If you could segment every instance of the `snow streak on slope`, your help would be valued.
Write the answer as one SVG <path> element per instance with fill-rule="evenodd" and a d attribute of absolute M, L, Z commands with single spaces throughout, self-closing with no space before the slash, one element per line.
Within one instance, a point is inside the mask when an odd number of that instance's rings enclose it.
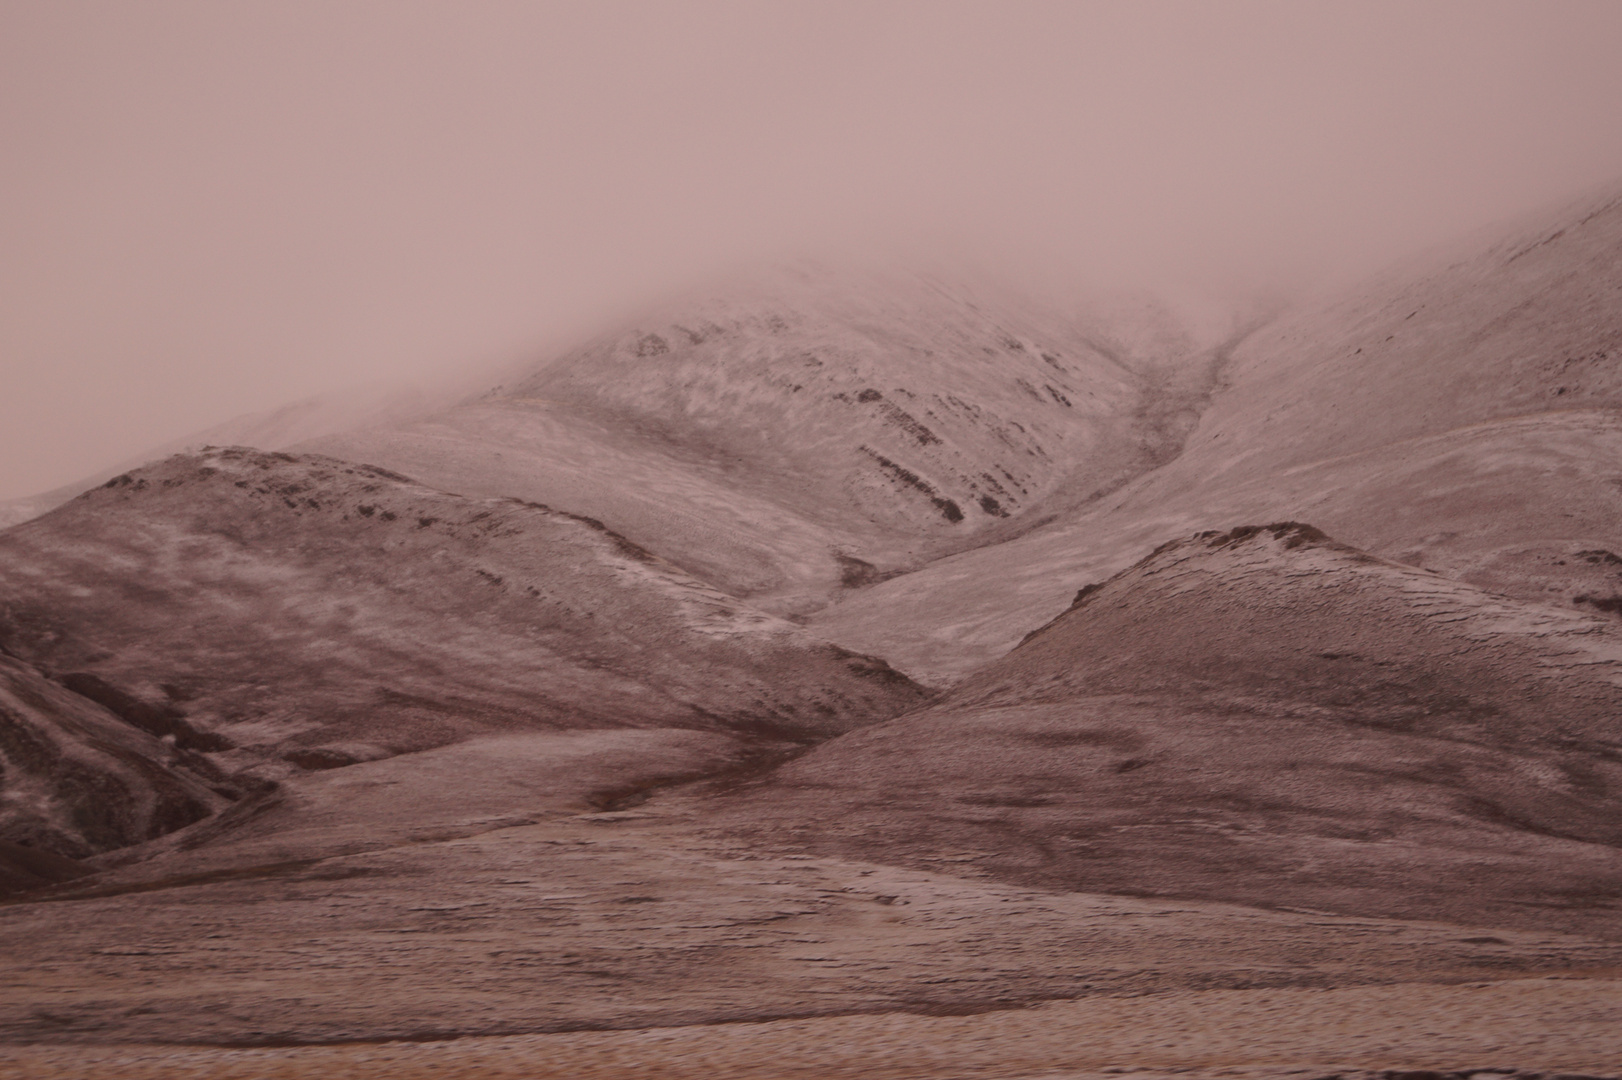
<path fill-rule="evenodd" d="M 783 272 L 719 299 L 692 300 L 562 358 L 481 400 L 417 424 L 319 440 L 310 448 L 342 457 L 380 462 L 448 489 L 519 496 L 590 514 L 721 588 L 781 614 L 813 612 L 840 594 L 950 552 L 1015 536 L 1045 517 L 1088 501 L 1163 461 L 1189 426 L 1185 389 L 1150 400 L 1149 384 L 1200 383 L 1170 373 L 1199 350 L 1182 336 L 1161 333 L 1145 357 L 1095 327 L 1005 301 L 990 301 L 919 277 Z"/>
<path fill-rule="evenodd" d="M 1622 366 L 1622 198 L 1613 194 L 1464 256 L 1394 272 L 1346 298 L 1296 314 L 1238 343 L 1206 410 L 1177 458 L 1036 532 L 995 549 L 958 554 L 818 615 L 817 628 L 852 647 L 879 651 L 919 678 L 947 684 L 1010 648 L 1024 632 L 1061 610 L 1070 591 L 1120 570 L 1145 549 L 1187 532 L 1257 520 L 1306 519 L 1375 554 L 1423 565 L 1524 599 L 1620 612 L 1622 555 Z"/>

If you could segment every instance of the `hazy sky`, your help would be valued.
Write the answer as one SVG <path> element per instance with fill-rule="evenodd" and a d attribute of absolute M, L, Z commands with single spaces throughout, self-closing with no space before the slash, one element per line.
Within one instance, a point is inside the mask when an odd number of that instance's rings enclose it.
<path fill-rule="evenodd" d="M 0 0 L 0 498 L 32 494 L 229 416 L 356 381 L 505 362 L 585 333 L 630 303 L 731 265 L 858 237 L 913 250 L 991 252 L 1048 272 L 1118 274 L 1124 281 L 1263 284 L 1360 269 L 1622 174 L 1622 2 L 1175 3 L 999 2 L 478 2 Z"/>

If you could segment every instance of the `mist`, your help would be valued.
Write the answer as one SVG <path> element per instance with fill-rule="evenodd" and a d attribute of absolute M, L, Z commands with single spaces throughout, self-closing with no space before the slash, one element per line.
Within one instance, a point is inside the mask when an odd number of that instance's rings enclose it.
<path fill-rule="evenodd" d="M 1346 280 L 1415 250 L 1622 176 L 1621 6 L 1611 3 L 864 3 L 548 3 L 6 4 L 0 16 L 0 498 L 28 496 L 233 415 L 360 383 L 462 379 L 562 348 L 640 302 L 725 271 L 806 251 L 888 251 L 908 260 L 958 258 L 1057 289 L 1120 286 L 1203 290 L 1225 296 Z"/>

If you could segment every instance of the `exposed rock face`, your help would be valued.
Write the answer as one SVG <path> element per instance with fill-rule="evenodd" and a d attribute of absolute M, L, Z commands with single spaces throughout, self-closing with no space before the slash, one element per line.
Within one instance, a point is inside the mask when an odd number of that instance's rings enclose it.
<path fill-rule="evenodd" d="M 1337 544 L 1308 526 L 1287 524 L 1200 535 L 1170 544 L 1077 599 L 1068 611 L 925 711 L 831 741 L 762 780 L 743 800 L 736 819 L 791 833 L 814 849 L 892 861 L 977 851 L 980 867 L 1026 882 L 1072 889 L 1188 896 L 1410 917 L 1598 926 L 1616 932 L 1622 852 L 1622 636 L 1606 618 L 1521 603 Z"/>
<path fill-rule="evenodd" d="M 819 737 L 920 704 L 924 692 L 877 660 L 841 651 L 709 588 L 593 521 L 510 499 L 466 498 L 432 490 L 383 470 L 325 459 L 218 450 L 174 459 L 117 479 L 51 514 L 0 536 L 0 637 L 12 650 L 155 736 L 169 736 L 180 748 L 208 754 L 223 768 L 269 778 L 444 745 L 484 733 L 605 727 L 673 727 L 714 730 L 766 743 Z"/>
<path fill-rule="evenodd" d="M 28 884 L 27 875 L 50 881 L 67 873 L 67 866 L 29 851 L 75 859 L 145 841 L 193 823 L 228 805 L 234 792 L 208 761 L 139 729 L 93 701 L 47 679 L 29 665 L 0 652 L 0 843 L 0 891 L 9 884 Z"/>

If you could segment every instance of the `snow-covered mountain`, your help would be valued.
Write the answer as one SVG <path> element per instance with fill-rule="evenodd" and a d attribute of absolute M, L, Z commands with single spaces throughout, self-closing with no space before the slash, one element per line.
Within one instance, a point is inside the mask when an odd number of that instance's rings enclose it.
<path fill-rule="evenodd" d="M 1622 587 L 1618 576 L 1622 494 L 1617 463 L 1622 441 L 1622 194 L 1614 192 L 1518 226 L 1510 235 L 1407 264 L 1354 291 L 1284 317 L 1238 343 L 1181 455 L 1109 496 L 998 548 L 964 553 L 877 588 L 819 616 L 820 630 L 854 647 L 879 651 L 916 677 L 947 684 L 1010 648 L 1028 629 L 1063 609 L 1074 589 L 1110 576 L 1162 542 L 1203 529 L 1277 520 L 1307 521 L 1360 548 L 1532 601 L 1610 611 Z"/>
<path fill-rule="evenodd" d="M 1324 985 L 1323 979 L 1469 981 L 1494 974 L 1611 970 L 1622 961 L 1622 771 L 1622 194 L 1613 191 L 1298 308 L 1215 313 L 1153 300 L 1090 297 L 1050 306 L 915 274 L 794 268 L 682 298 L 472 396 L 340 423 L 265 419 L 263 449 L 209 446 L 128 471 L 0 537 L 0 885 L 15 901 L 13 956 L 58 980 L 49 1019 L 25 993 L 0 986 L 0 1032 L 87 1031 L 187 1041 L 371 1039 L 665 1024 L 856 1011 L 966 1011 L 1088 993 Z M 256 962 L 220 975 L 214 952 L 166 937 L 164 997 L 112 938 L 162 921 L 173 897 Z M 299 981 L 299 952 L 317 924 L 322 958 L 347 974 Z M 1108 937 L 1104 915 L 1161 929 Z"/>
<path fill-rule="evenodd" d="M 944 553 L 1007 539 L 1039 520 L 1095 499 L 1172 456 L 1183 433 L 1184 371 L 1202 371 L 1209 357 L 1171 321 L 1138 355 L 1100 326 L 914 275 L 797 268 L 687 299 L 490 391 L 481 399 L 412 424 L 385 426 L 314 440 L 302 448 L 345 458 L 374 462 L 451 490 L 515 495 L 586 512 L 732 594 L 784 615 L 813 612 L 850 587 L 916 568 Z"/>

